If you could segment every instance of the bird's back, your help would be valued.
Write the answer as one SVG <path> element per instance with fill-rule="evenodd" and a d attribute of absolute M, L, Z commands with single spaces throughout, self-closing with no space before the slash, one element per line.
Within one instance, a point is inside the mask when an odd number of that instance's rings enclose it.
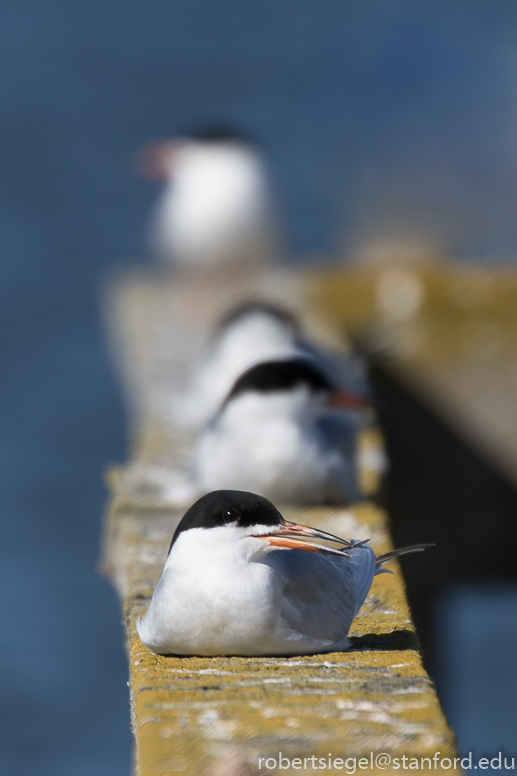
<path fill-rule="evenodd" d="M 346 649 L 349 645 L 347 635 L 353 618 L 360 609 L 369 590 L 375 571 L 375 557 L 371 548 L 367 546 L 352 550 L 349 558 L 295 550 L 275 552 L 269 554 L 264 562 L 270 565 L 284 580 L 282 613 L 278 631 L 271 638 L 284 640 L 284 649 L 296 646 L 312 652 Z"/>

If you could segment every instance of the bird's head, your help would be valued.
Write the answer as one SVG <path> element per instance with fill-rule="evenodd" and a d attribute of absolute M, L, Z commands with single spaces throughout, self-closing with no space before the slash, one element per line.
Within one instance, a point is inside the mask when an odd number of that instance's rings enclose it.
<path fill-rule="evenodd" d="M 156 139 L 145 144 L 137 151 L 137 168 L 142 176 L 151 180 L 164 182 L 174 179 L 176 167 L 184 160 L 202 158 L 221 149 L 254 152 L 255 144 L 246 134 L 233 130 L 222 125 L 214 124 L 180 134 L 171 138 Z"/>
<path fill-rule="evenodd" d="M 305 396 L 319 398 L 322 404 L 328 408 L 341 409 L 359 409 L 368 406 L 363 397 L 356 393 L 336 387 L 323 372 L 315 362 L 307 358 L 289 358 L 284 360 L 274 360 L 253 365 L 238 378 L 225 400 L 223 407 L 237 398 L 248 393 L 253 393 L 265 395 L 272 394 L 298 395 L 301 389 L 305 389 Z"/>
<path fill-rule="evenodd" d="M 264 540 L 264 549 L 298 549 L 307 551 L 328 553 L 342 556 L 347 554 L 344 550 L 313 543 L 309 540 L 316 539 L 338 543 L 343 547 L 350 547 L 349 542 L 327 532 L 285 520 L 273 504 L 266 498 L 250 492 L 234 490 L 219 490 L 208 493 L 193 504 L 185 514 L 176 529 L 170 546 L 169 553 L 183 533 L 197 529 L 196 536 L 204 542 L 209 540 L 211 531 L 215 542 L 219 543 L 233 542 L 249 538 Z"/>

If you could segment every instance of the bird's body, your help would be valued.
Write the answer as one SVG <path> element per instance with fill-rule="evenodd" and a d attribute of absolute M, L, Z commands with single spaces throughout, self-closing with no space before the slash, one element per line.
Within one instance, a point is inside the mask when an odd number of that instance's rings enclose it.
<path fill-rule="evenodd" d="M 349 645 L 347 635 L 352 621 L 363 603 L 375 574 L 384 560 L 377 561 L 371 548 L 364 542 L 353 544 L 316 530 L 285 521 L 269 501 L 254 494 L 237 491 L 218 491 L 204 496 L 187 512 L 176 531 L 164 569 L 147 613 L 138 623 L 140 638 L 150 648 L 159 654 L 206 655 L 278 655 L 305 654 L 346 649 Z M 340 550 L 308 543 L 299 536 L 321 538 L 342 543 Z"/>
<path fill-rule="evenodd" d="M 274 551 L 262 538 L 229 538 L 226 527 L 210 530 L 196 529 L 181 537 L 172 549 L 155 595 L 155 604 L 139 627 L 144 643 L 159 652 L 182 654 L 219 655 L 230 654 L 253 655 L 276 654 L 296 654 L 346 648 L 348 644 L 346 637 L 355 609 L 353 576 L 350 568 L 334 564 L 330 559 L 298 550 Z"/>
<path fill-rule="evenodd" d="M 160 170 L 165 186 L 151 225 L 151 242 L 154 253 L 163 260 L 180 266 L 198 269 L 205 269 L 267 263 L 276 257 L 278 240 L 272 215 L 273 208 L 265 166 L 260 154 L 250 143 L 226 134 L 208 132 L 153 145 L 154 156 L 161 155 Z"/>
<path fill-rule="evenodd" d="M 188 390 L 175 409 L 175 415 L 179 424 L 194 428 L 202 427 L 219 409 L 238 377 L 252 365 L 265 361 L 282 359 L 302 355 L 303 349 L 297 341 L 297 323 L 274 306 L 260 303 L 246 305 L 223 321 L 214 337 L 208 354 L 196 370 Z"/>
<path fill-rule="evenodd" d="M 249 490 L 281 503 L 303 504 L 320 503 L 340 503 L 358 498 L 359 492 L 355 462 L 355 441 L 357 428 L 345 415 L 325 406 L 325 391 L 315 391 L 309 386 L 301 383 L 285 389 L 268 392 L 250 389 L 231 398 L 201 433 L 190 475 L 198 493 L 225 488 Z M 281 365 L 293 362 L 277 362 Z M 279 368 L 273 363 L 272 370 Z"/>

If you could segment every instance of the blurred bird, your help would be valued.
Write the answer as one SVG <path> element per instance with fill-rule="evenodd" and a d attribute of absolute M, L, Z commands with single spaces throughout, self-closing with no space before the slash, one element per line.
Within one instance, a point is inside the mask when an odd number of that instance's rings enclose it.
<path fill-rule="evenodd" d="M 278 252 L 278 235 L 274 223 L 272 198 L 264 163 L 259 152 L 251 142 L 223 129 L 211 128 L 188 136 L 150 143 L 141 150 L 141 169 L 146 176 L 165 182 L 165 187 L 152 220 L 151 229 L 152 250 L 161 260 L 192 269 L 201 269 L 255 265 L 271 262 Z"/>
<path fill-rule="evenodd" d="M 349 542 L 320 530 L 286 521 L 270 501 L 252 493 L 232 490 L 220 490 L 205 495 L 187 511 L 175 531 L 164 568 L 147 612 L 137 623 L 140 639 L 152 650 L 160 654 L 205 655 L 259 655 L 305 654 L 346 649 L 350 645 L 347 636 L 352 621 L 364 602 L 374 576 L 382 572 L 384 563 L 399 555 L 422 550 L 429 545 L 417 545 L 375 556 L 367 541 Z M 310 538 L 338 543 L 339 549 L 308 542 Z"/>
<path fill-rule="evenodd" d="M 198 494 L 221 488 L 233 488 L 253 491 L 281 503 L 302 504 L 342 503 L 359 497 L 355 460 L 357 424 L 338 408 L 356 407 L 361 398 L 354 394 L 337 390 L 319 367 L 316 361 L 299 357 L 263 362 L 251 367 L 238 378 L 218 412 L 201 433 L 189 477 L 194 493 Z"/>
<path fill-rule="evenodd" d="M 312 344 L 303 335 L 298 322 L 293 314 L 285 308 L 263 301 L 250 301 L 237 306 L 222 319 L 212 341 L 209 354 L 196 370 L 188 391 L 178 402 L 174 411 L 177 422 L 182 426 L 193 427 L 203 426 L 217 411 L 239 377 L 252 366 L 267 361 L 277 361 L 300 358 L 307 359 L 329 379 L 345 391 L 347 386 L 351 388 L 348 405 L 353 405 L 352 395 L 356 397 L 356 409 L 366 408 L 367 402 L 359 393 L 366 393 L 366 388 L 362 374 L 357 364 L 341 356 L 337 358 Z"/>

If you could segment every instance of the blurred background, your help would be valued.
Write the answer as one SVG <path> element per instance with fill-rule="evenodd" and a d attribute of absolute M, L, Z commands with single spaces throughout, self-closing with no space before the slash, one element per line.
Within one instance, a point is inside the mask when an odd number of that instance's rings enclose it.
<path fill-rule="evenodd" d="M 3 609 L 0 633 L 0 770 L 9 775 L 114 776 L 130 773 L 130 740 L 126 658 L 118 603 L 109 584 L 96 573 L 102 513 L 106 497 L 101 473 L 107 464 L 126 459 L 125 414 L 105 349 L 99 310 L 99 289 L 105 272 L 119 260 L 146 261 L 145 228 L 158 188 L 137 178 L 130 159 L 142 143 L 206 121 L 223 121 L 249 131 L 263 144 L 285 220 L 289 252 L 300 265 L 321 254 L 340 253 L 354 259 L 397 250 L 494 265 L 517 260 L 517 7 L 506 0 L 370 0 L 286 0 L 141 2 L 38 0 L 4 0 L 0 9 L 0 214 L 2 535 L 0 569 Z M 487 577 L 451 573 L 435 598 L 426 642 L 430 667 L 462 751 L 515 754 L 517 675 L 515 667 L 517 589 L 509 571 Z M 473 453 L 422 406 L 412 405 L 413 416 L 443 445 L 456 445 L 453 465 L 466 474 L 455 491 L 467 532 L 489 532 L 480 503 L 515 519 L 515 487 L 477 454 L 471 468 L 465 462 Z M 394 457 L 391 491 L 396 536 L 408 507 L 400 502 L 407 448 L 398 438 L 387 443 Z M 471 524 L 461 494 L 468 492 L 473 479 L 487 483 Z M 424 461 L 434 508 L 440 510 L 448 498 L 443 484 Z M 378 390 L 400 396 L 400 388 L 376 372 Z M 454 532 L 453 553 L 462 554 L 462 535 Z M 497 568 L 497 549 L 489 562 Z"/>

